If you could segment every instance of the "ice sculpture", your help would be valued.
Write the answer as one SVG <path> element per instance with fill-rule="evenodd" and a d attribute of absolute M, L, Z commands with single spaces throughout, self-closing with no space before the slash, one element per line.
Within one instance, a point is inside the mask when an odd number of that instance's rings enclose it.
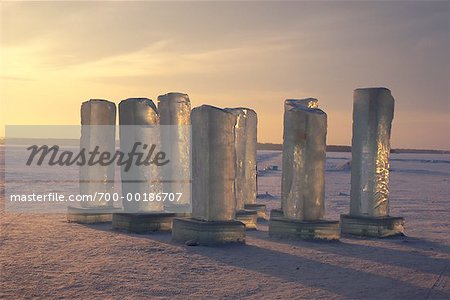
<path fill-rule="evenodd" d="M 191 219 L 174 219 L 173 223 L 172 238 L 176 241 L 204 244 L 211 244 L 236 242 L 241 243 L 245 241 L 245 224 L 234 220 L 236 208 L 235 187 L 236 166 L 235 137 L 236 116 L 232 113 L 220 108 L 207 105 L 203 105 L 192 110 L 191 118 L 192 122 L 192 201 L 193 209 Z"/>
<path fill-rule="evenodd" d="M 192 190 L 193 204 L 193 217 L 199 219 L 209 221 L 222 221 L 234 219 L 236 206 L 234 181 L 235 179 L 235 162 L 236 156 L 234 147 L 236 115 L 222 109 L 207 105 L 203 105 L 192 110 L 192 134 L 193 184 Z"/>
<path fill-rule="evenodd" d="M 281 210 L 272 210 L 270 215 L 269 234 L 272 237 L 294 239 L 319 240 L 339 240 L 340 234 L 339 221 L 327 220 L 323 219 L 325 212 L 325 168 L 326 150 L 327 116 L 325 112 L 318 108 L 318 100 L 313 98 L 296 100 L 291 98 L 285 101 L 283 141 L 282 191 Z"/>
<path fill-rule="evenodd" d="M 311 108 L 301 105 L 293 105 L 285 112 L 284 125 L 283 148 L 283 168 L 282 189 L 283 193 L 282 202 L 282 207 L 285 217 L 300 220 L 318 220 L 324 217 L 324 200 L 325 192 L 324 185 L 325 167 L 326 147 L 327 115 L 321 110 L 317 108 Z"/>
<path fill-rule="evenodd" d="M 403 233 L 404 218 L 389 216 L 389 160 L 391 125 L 394 114 L 394 100 L 389 89 L 383 88 L 362 88 L 354 90 L 353 117 L 352 156 L 351 175 L 350 215 L 341 215 L 341 224 L 342 232 L 363 236 L 384 237 Z"/>
<path fill-rule="evenodd" d="M 235 186 L 236 208 L 236 219 L 242 222 L 246 225 L 246 229 L 256 229 L 258 214 L 265 218 L 265 205 L 256 204 L 256 196 L 257 192 L 256 181 L 256 156 L 257 134 L 257 116 L 255 111 L 247 108 L 225 108 L 237 117 L 235 127 L 235 137 L 234 144 L 236 155 L 236 173 Z"/>
<path fill-rule="evenodd" d="M 177 93 L 169 93 L 158 97 L 158 109 L 160 118 L 161 130 L 161 139 L 163 147 L 168 153 L 172 163 L 166 169 L 167 173 L 164 176 L 166 180 L 164 184 L 164 191 L 168 193 L 183 193 L 176 205 L 169 202 L 164 205 L 168 211 L 191 212 L 190 202 L 191 192 L 191 185 L 185 181 L 191 178 L 191 138 L 190 134 L 191 116 L 191 106 L 189 98 L 187 94 Z"/>
<path fill-rule="evenodd" d="M 245 204 L 252 204 L 256 203 L 256 154 L 257 132 L 257 116 L 254 110 L 246 108 L 226 108 L 226 110 L 234 114 L 237 118 L 235 128 L 235 142 L 234 140 L 236 155 L 236 179 L 235 183 L 236 205 L 236 210 L 242 210 L 245 208 Z"/>
<path fill-rule="evenodd" d="M 291 156 L 283 156 L 282 161 L 282 169 L 287 171 L 282 173 L 281 201 L 281 209 L 273 209 L 270 216 L 279 217 L 284 216 L 282 208 L 284 200 L 287 196 L 289 192 L 289 190 L 284 191 L 283 188 L 290 188 L 283 183 L 288 179 L 284 177 L 288 174 L 292 174 L 293 170 L 291 160 L 290 162 Z M 284 103 L 284 120 L 286 117 L 286 112 L 295 107 L 302 107 L 314 109 L 314 108 L 318 108 L 319 103 L 317 99 L 313 98 L 307 98 L 303 99 L 286 99 Z M 285 132 L 288 127 L 284 127 Z"/>
<path fill-rule="evenodd" d="M 391 125 L 394 113 L 394 100 L 389 89 L 383 88 L 368 88 L 366 89 L 355 89 L 354 94 L 353 121 L 352 156 L 351 181 L 351 207 L 350 214 L 357 216 L 368 216 L 372 217 L 385 216 L 389 215 L 389 203 L 388 199 L 389 189 L 389 163 L 390 143 Z"/>
<path fill-rule="evenodd" d="M 94 201 L 82 201 L 74 206 L 68 206 L 67 213 L 67 221 L 86 224 L 93 223 L 112 222 L 112 213 L 117 210 L 113 205 L 113 201 L 108 201 L 115 191 L 114 190 L 115 164 L 109 164 L 105 165 L 97 164 L 92 165 L 84 164 L 79 168 L 79 182 L 80 194 L 84 197 L 91 197 Z M 116 107 L 114 103 L 106 100 L 96 99 L 92 99 L 81 104 L 81 126 L 80 149 L 83 153 L 96 152 L 101 153 L 105 152 L 114 154 L 115 150 L 115 135 Z M 108 195 L 105 197 L 95 197 L 99 193 L 103 195 Z"/>
<path fill-rule="evenodd" d="M 82 103 L 81 110 L 81 122 L 82 126 L 81 131 L 80 148 L 85 149 L 86 153 L 93 151 L 97 146 L 99 152 L 104 152 L 115 153 L 115 135 L 116 107 L 114 103 L 106 100 L 93 99 Z M 86 165 L 80 166 L 80 193 L 83 195 L 93 195 L 97 193 L 101 193 L 112 194 L 114 190 L 114 183 L 115 167 L 113 163 L 105 166 L 98 164 L 92 166 Z M 112 207 L 112 201 L 106 201 L 104 197 L 102 200 L 90 201 L 84 201 L 80 203 L 81 207 L 86 208 L 108 208 Z"/>
<path fill-rule="evenodd" d="M 159 125 L 159 118 L 155 104 L 150 99 L 144 98 L 130 98 L 120 102 L 119 106 L 120 142 L 120 150 L 124 153 L 130 153 L 137 143 L 146 144 L 149 148 L 152 145 L 160 145 L 159 130 L 155 125 Z M 158 211 L 163 211 L 163 203 L 156 201 L 143 201 L 150 192 L 154 194 L 162 192 L 162 186 L 160 182 L 160 176 L 159 172 L 161 168 L 151 164 L 150 166 L 133 164 L 127 171 L 126 165 L 121 165 L 122 192 L 124 212 L 131 213 Z"/>

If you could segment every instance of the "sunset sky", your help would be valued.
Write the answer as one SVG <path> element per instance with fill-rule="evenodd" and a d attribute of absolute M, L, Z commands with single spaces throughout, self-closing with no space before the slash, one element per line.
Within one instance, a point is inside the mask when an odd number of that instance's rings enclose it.
<path fill-rule="evenodd" d="M 328 115 L 328 144 L 351 144 L 352 92 L 359 87 L 383 86 L 391 89 L 396 102 L 392 141 L 393 147 L 408 148 L 450 149 L 450 20 L 450 2 L 359 2 L 53 2 L 1 2 L 0 127 L 0 136 L 4 135 L 3 124 L 50 124 L 59 125 L 80 124 L 80 103 L 91 98 L 101 98 L 117 102 L 128 97 L 147 97 L 156 101 L 157 96 L 173 90 L 189 94 L 193 107 L 206 104 L 222 107 L 250 107 L 257 111 L 259 119 L 258 141 L 280 143 L 282 139 L 283 100 L 287 98 L 318 97 L 320 106 Z"/>

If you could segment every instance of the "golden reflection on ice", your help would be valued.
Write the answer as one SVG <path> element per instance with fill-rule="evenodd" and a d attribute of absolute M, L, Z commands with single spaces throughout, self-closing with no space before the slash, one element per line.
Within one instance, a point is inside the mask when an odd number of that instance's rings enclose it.
<path fill-rule="evenodd" d="M 386 146 L 386 130 L 383 130 L 380 134 L 377 144 L 377 153 L 375 165 L 375 175 L 374 198 L 374 205 L 375 215 L 379 215 L 381 216 L 389 214 L 388 195 L 389 197 L 389 156 L 390 148 L 388 143 Z"/>

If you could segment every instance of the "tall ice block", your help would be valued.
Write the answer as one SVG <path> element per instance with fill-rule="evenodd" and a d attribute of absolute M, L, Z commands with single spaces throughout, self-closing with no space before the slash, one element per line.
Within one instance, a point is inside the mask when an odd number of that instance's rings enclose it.
<path fill-rule="evenodd" d="M 314 220 L 321 219 L 324 215 L 324 207 L 325 185 L 324 179 L 325 171 L 326 143 L 327 121 L 327 116 L 321 109 L 308 108 L 304 106 L 294 106 L 285 112 L 284 125 L 283 155 L 282 184 L 282 206 L 285 217 L 302 220 Z"/>
<path fill-rule="evenodd" d="M 235 128 L 235 137 L 234 144 L 236 155 L 236 174 L 235 185 L 236 207 L 236 218 L 245 223 L 247 229 L 255 229 L 258 215 L 257 208 L 260 208 L 260 213 L 265 215 L 265 205 L 256 205 L 256 198 L 257 191 L 256 182 L 256 156 L 257 134 L 257 115 L 254 110 L 247 108 L 225 108 L 237 117 Z"/>
<path fill-rule="evenodd" d="M 186 179 L 191 177 L 191 133 L 190 129 L 191 121 L 191 106 L 189 98 L 187 94 L 179 93 L 169 93 L 158 97 L 158 109 L 160 118 L 161 130 L 161 140 L 164 150 L 170 152 L 171 163 L 166 170 L 168 172 L 165 176 L 167 180 L 164 184 L 164 192 L 169 193 L 182 193 L 182 195 L 175 205 L 170 202 L 164 203 L 167 210 L 186 214 L 192 210 L 191 205 L 191 185 L 186 183 Z"/>
<path fill-rule="evenodd" d="M 133 164 L 128 170 L 126 165 L 121 166 L 122 196 L 123 212 L 113 214 L 112 221 L 112 225 L 114 229 L 128 232 L 139 233 L 146 233 L 163 230 L 170 230 L 172 226 L 172 221 L 175 214 L 166 212 L 165 213 L 162 201 L 143 201 L 150 199 L 150 195 L 156 195 L 162 192 L 162 186 L 160 173 L 162 168 L 152 164 L 148 165 L 144 164 L 141 165 Z M 120 102 L 119 107 L 120 141 L 120 148 L 123 153 L 130 153 L 137 145 L 141 145 L 136 149 L 142 153 L 148 151 L 154 145 L 158 147 L 156 151 L 161 149 L 160 133 L 158 112 L 156 107 L 152 100 L 145 98 L 130 98 Z M 144 145 L 147 145 L 144 151 Z"/>
<path fill-rule="evenodd" d="M 159 119 L 156 107 L 152 100 L 145 98 L 130 98 L 119 102 L 120 148 L 123 153 L 127 153 L 131 152 L 137 143 L 141 143 L 139 150 L 143 152 L 142 145 L 147 144 L 149 148 L 152 144 L 160 146 L 159 131 L 157 127 L 159 123 Z M 126 165 L 122 165 L 121 169 L 122 191 L 124 212 L 131 213 L 148 212 L 153 211 L 155 212 L 163 210 L 163 203 L 155 201 L 148 202 L 126 200 L 133 198 L 129 196 L 139 194 L 143 198 L 143 194 L 162 192 L 162 186 L 159 172 L 161 168 L 154 165 L 139 165 L 132 165 L 128 170 Z"/>
<path fill-rule="evenodd" d="M 233 242 L 243 242 L 245 238 L 245 227 L 243 223 L 234 220 L 236 208 L 235 188 L 236 156 L 234 145 L 235 137 L 236 116 L 228 111 L 207 105 L 203 105 L 192 110 L 192 164 L 193 168 L 192 199 L 193 204 L 192 219 L 174 219 L 172 236 L 175 241 L 194 241 L 201 244 L 209 244 Z"/>
<path fill-rule="evenodd" d="M 104 152 L 115 153 L 115 135 L 116 107 L 114 103 L 106 100 L 93 99 L 82 103 L 81 110 L 81 128 L 80 149 L 85 149 L 86 153 L 92 151 L 97 148 L 97 152 Z M 80 167 L 79 173 L 80 177 L 80 194 L 85 195 L 94 195 L 97 193 L 103 193 L 110 194 L 114 193 L 114 187 L 115 167 L 113 163 L 105 166 L 98 164 L 91 166 L 86 164 Z M 68 207 L 67 217 L 69 222 L 88 223 L 92 223 L 107 222 L 111 221 L 111 214 L 113 210 L 112 201 L 103 200 L 89 201 L 85 201 L 80 203 L 81 208 L 72 207 Z"/>
<path fill-rule="evenodd" d="M 193 152 L 193 217 L 199 219 L 207 221 L 224 221 L 233 220 L 235 216 L 236 201 L 235 200 L 235 188 L 234 184 L 236 167 L 235 165 L 236 155 L 234 147 L 236 116 L 229 112 L 212 106 L 204 105 L 192 110 L 192 124 L 193 128 L 192 132 Z"/>
<path fill-rule="evenodd" d="M 394 114 L 394 100 L 389 89 L 383 88 L 363 88 L 354 90 L 352 153 L 350 209 L 350 215 L 342 215 L 342 232 L 360 235 L 381 237 L 401 233 L 403 229 L 403 218 L 389 216 L 389 161 L 391 126 Z"/>
<path fill-rule="evenodd" d="M 285 104 L 283 146 L 282 191 L 282 215 L 272 211 L 269 226 L 269 234 L 273 237 L 298 239 L 327 240 L 335 240 L 340 238 L 339 222 L 323 220 L 325 212 L 325 170 L 326 148 L 327 118 L 326 113 L 317 108 L 317 99 L 308 98 L 303 100 L 287 100 Z"/>
<path fill-rule="evenodd" d="M 352 152 L 351 185 L 351 207 L 350 214 L 356 216 L 368 216 L 372 217 L 385 216 L 389 215 L 389 202 L 388 198 L 389 190 L 389 163 L 390 143 L 391 125 L 394 114 L 394 99 L 388 89 L 382 88 L 372 88 L 370 89 L 358 89 L 354 91 L 353 122 Z"/>
<path fill-rule="evenodd" d="M 319 101 L 314 98 L 306 98 L 304 99 L 286 99 L 284 103 L 284 120 L 286 120 L 286 112 L 295 107 L 301 107 L 314 109 L 319 107 Z M 282 163 L 282 169 L 288 171 L 282 173 L 282 182 L 285 182 L 286 178 L 285 177 L 292 173 L 292 167 L 291 158 L 288 154 L 287 156 L 283 156 Z M 282 199 L 281 204 L 281 208 L 277 209 L 273 209 L 271 212 L 271 216 L 276 217 L 281 217 L 284 215 L 282 210 L 283 200 L 288 194 L 287 190 L 285 194 L 283 191 L 284 185 L 282 184 L 282 193 L 281 197 Z M 287 130 L 291 130 L 287 127 L 284 127 L 284 131 L 283 135 L 285 135 Z"/>
<path fill-rule="evenodd" d="M 236 116 L 235 135 L 234 143 L 236 155 L 236 180 L 235 185 L 236 203 L 237 209 L 244 209 L 245 204 L 251 204 L 256 203 L 256 152 L 257 116 L 255 111 L 247 108 L 227 108 L 226 111 L 230 112 Z"/>

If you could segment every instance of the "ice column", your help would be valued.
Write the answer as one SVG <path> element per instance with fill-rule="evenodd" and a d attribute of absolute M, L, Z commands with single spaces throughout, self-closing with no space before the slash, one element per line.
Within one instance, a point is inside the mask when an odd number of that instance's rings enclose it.
<path fill-rule="evenodd" d="M 324 215 L 324 201 L 325 191 L 324 187 L 326 148 L 327 116 L 325 112 L 317 108 L 308 108 L 306 105 L 291 104 L 285 104 L 283 147 L 282 193 L 282 209 L 286 218 L 309 221 L 322 219 Z"/>
<path fill-rule="evenodd" d="M 236 156 L 234 147 L 235 141 L 235 132 L 236 116 L 226 110 L 207 105 L 203 105 L 192 110 L 192 133 L 193 185 L 192 189 L 193 209 L 193 218 L 208 221 L 228 221 L 233 220 L 235 216 L 236 204 L 234 186 L 236 165 L 235 162 Z"/>
<path fill-rule="evenodd" d="M 152 145 L 160 147 L 159 128 L 154 125 L 159 125 L 159 118 L 155 104 L 150 99 L 144 98 L 130 98 L 120 102 L 119 107 L 120 141 L 120 148 L 123 153 L 129 153 L 135 148 L 146 156 Z M 134 164 L 126 171 L 126 165 L 121 166 L 122 191 L 124 212 L 131 213 L 158 211 L 163 211 L 163 206 L 162 202 L 154 201 L 143 201 L 149 193 L 155 194 L 162 191 L 162 187 L 160 181 L 160 167 L 153 164 L 147 165 L 139 165 Z"/>
<path fill-rule="evenodd" d="M 227 108 L 226 110 L 234 114 L 237 118 L 235 130 L 236 171 L 235 190 L 236 198 L 236 210 L 244 210 L 246 204 L 252 204 L 256 203 L 256 195 L 257 191 L 256 182 L 256 156 L 257 134 L 257 115 L 254 110 L 246 108 Z"/>
<path fill-rule="evenodd" d="M 81 122 L 82 126 L 81 131 L 80 148 L 85 150 L 86 153 L 96 150 L 99 152 L 109 152 L 112 156 L 115 152 L 115 135 L 116 107 L 114 103 L 106 100 L 93 99 L 82 103 L 81 110 Z M 84 195 L 93 195 L 98 192 L 112 194 L 114 186 L 114 163 L 104 166 L 97 164 L 92 166 L 84 165 L 80 167 L 80 193 Z M 112 208 L 112 201 L 98 200 L 90 202 L 84 201 L 80 203 L 83 208 Z"/>
<path fill-rule="evenodd" d="M 189 98 L 187 94 L 177 93 L 169 93 L 158 97 L 158 109 L 160 117 L 162 146 L 164 150 L 171 152 L 168 153 L 172 163 L 168 166 L 165 178 L 168 182 L 164 183 L 164 191 L 170 193 L 182 193 L 182 196 L 176 205 L 170 205 L 169 210 L 177 209 L 190 204 L 191 184 L 185 181 L 191 178 L 191 159 L 190 155 L 191 145 L 190 127 L 191 123 L 191 106 Z"/>
<path fill-rule="evenodd" d="M 352 156 L 351 177 L 351 193 L 350 216 L 380 217 L 389 215 L 389 203 L 388 199 L 389 189 L 389 163 L 390 143 L 391 125 L 394 113 L 394 100 L 389 89 L 383 88 L 364 88 L 354 90 L 353 119 Z"/>
<path fill-rule="evenodd" d="M 284 155 L 283 151 L 282 166 L 282 176 L 281 199 L 281 209 L 283 206 L 284 199 L 289 195 L 290 191 L 290 186 L 283 183 L 287 180 L 291 180 L 285 176 L 291 176 L 288 174 L 293 174 L 294 170 L 293 169 L 293 165 L 291 160 L 292 156 L 290 155 Z M 286 99 L 284 103 L 284 120 L 286 120 L 286 112 L 295 107 L 316 108 L 318 108 L 318 100 L 314 98 L 306 98 L 304 99 Z M 283 212 L 277 209 L 272 212 L 273 215 L 279 215 Z M 285 126 L 283 135 L 285 135 L 287 130 L 291 130 Z"/>

